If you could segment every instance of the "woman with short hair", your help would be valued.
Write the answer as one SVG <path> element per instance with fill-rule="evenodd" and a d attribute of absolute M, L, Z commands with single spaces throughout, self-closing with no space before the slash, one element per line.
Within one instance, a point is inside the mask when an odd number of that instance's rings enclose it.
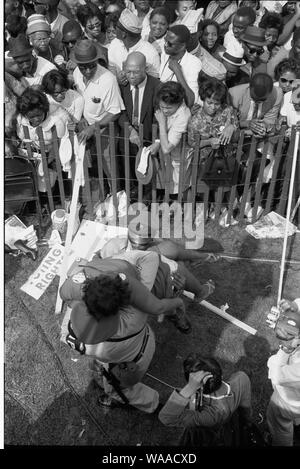
<path fill-rule="evenodd" d="M 166 155 L 170 154 L 172 168 L 172 180 L 170 184 L 170 194 L 178 194 L 179 184 L 180 163 L 185 163 L 185 168 L 183 174 L 185 174 L 185 180 L 184 185 L 190 186 L 188 167 L 190 162 L 189 153 L 181 158 L 182 142 L 182 138 L 187 130 L 188 123 L 191 113 L 187 105 L 187 99 L 185 91 L 181 84 L 177 82 L 170 81 L 162 84 L 158 90 L 156 100 L 157 98 L 158 109 L 155 114 L 159 127 L 159 134 L 160 142 L 156 142 L 149 147 L 152 154 L 154 154 L 161 150 L 163 158 L 166 164 Z M 162 187 L 158 188 L 165 189 L 165 182 L 161 173 Z"/>
<path fill-rule="evenodd" d="M 152 44 L 156 49 L 160 56 L 164 50 L 165 38 L 168 29 L 170 24 L 170 11 L 163 7 L 160 7 L 155 9 L 151 12 L 149 22 L 150 20 L 150 30 L 149 35 L 143 38 Z"/>
<path fill-rule="evenodd" d="M 277 65 L 274 72 L 275 86 L 279 86 L 284 94 L 292 90 L 293 83 L 296 79 L 300 79 L 300 63 L 293 59 L 284 59 Z"/>
<path fill-rule="evenodd" d="M 67 111 L 70 121 L 74 123 L 78 123 L 82 117 L 84 105 L 84 99 L 77 91 L 70 89 L 70 84 L 66 74 L 61 71 L 54 70 L 47 73 L 43 78 L 41 86 L 43 90 L 46 94 L 50 104 L 51 113 L 58 108 L 61 107 Z"/>
<path fill-rule="evenodd" d="M 79 6 L 76 13 L 78 20 L 83 28 L 86 36 L 89 40 L 95 41 L 102 45 L 105 43 L 104 22 L 105 18 L 103 13 L 93 4 L 88 4 Z"/>
<path fill-rule="evenodd" d="M 17 100 L 17 135 L 21 143 L 27 138 L 23 127 L 27 127 L 29 134 L 33 156 L 40 162 L 37 169 L 38 175 L 38 187 L 40 192 L 46 192 L 46 187 L 41 156 L 40 143 L 37 131 L 40 126 L 42 130 L 50 176 L 50 183 L 52 188 L 55 183 L 57 175 L 55 169 L 55 155 L 53 151 L 53 138 L 52 129 L 55 125 L 58 138 L 65 136 L 67 131 L 67 114 L 58 109 L 50 113 L 50 106 L 46 94 L 32 87 L 28 87 Z"/>

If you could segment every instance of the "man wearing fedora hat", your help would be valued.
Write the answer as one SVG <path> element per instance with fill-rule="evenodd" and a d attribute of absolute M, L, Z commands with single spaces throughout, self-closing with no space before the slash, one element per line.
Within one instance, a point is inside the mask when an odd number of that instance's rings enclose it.
<path fill-rule="evenodd" d="M 249 75 L 240 69 L 245 65 L 246 65 L 246 61 L 243 59 L 244 53 L 243 49 L 236 48 L 234 43 L 228 45 L 225 51 L 220 53 L 220 57 L 222 58 L 222 62 L 226 70 L 226 84 L 228 88 L 239 85 L 239 84 L 248 83 L 250 79 Z"/>
<path fill-rule="evenodd" d="M 83 119 L 81 123 L 83 127 L 78 136 L 79 141 L 89 141 L 90 146 L 96 145 L 94 137 L 96 124 L 103 128 L 107 127 L 110 122 L 115 122 L 124 106 L 116 78 L 111 72 L 98 63 L 99 59 L 105 61 L 105 57 L 102 50 L 98 44 L 87 39 L 77 41 L 70 54 L 70 60 L 78 65 L 73 72 L 74 83 L 78 92 L 84 97 L 84 104 Z M 110 160 L 108 130 L 105 135 L 101 137 L 102 141 L 104 170 L 108 178 L 110 178 Z M 97 177 L 97 158 L 92 159 L 92 171 Z M 91 154 L 96 154 L 96 151 L 92 151 Z"/>
<path fill-rule="evenodd" d="M 27 28 L 26 33 L 36 55 L 40 56 L 48 60 L 53 63 L 60 65 L 64 59 L 62 53 L 62 46 L 55 41 L 55 40 L 51 38 L 51 28 L 49 24 L 43 15 L 35 14 L 29 16 L 27 20 Z"/>
<path fill-rule="evenodd" d="M 54 39 L 60 43 L 62 39 L 62 31 L 63 25 L 67 22 L 69 18 L 60 13 L 58 7 L 61 0 L 34 0 L 35 8 L 36 13 L 44 15 L 49 23 L 53 34 Z"/>
<path fill-rule="evenodd" d="M 142 27 L 137 16 L 128 9 L 124 9 L 119 18 L 116 28 L 117 37 L 111 42 L 108 52 L 109 68 L 118 78 L 120 84 L 126 85 L 127 79 L 124 71 L 123 70 L 123 65 L 128 55 L 132 52 L 141 52 L 146 57 L 147 69 L 147 73 L 152 76 L 159 78 L 160 59 L 157 51 L 153 45 L 141 38 Z"/>
<path fill-rule="evenodd" d="M 270 55 L 269 51 L 267 49 L 267 42 L 265 38 L 265 29 L 254 26 L 248 26 L 246 30 L 240 37 L 243 46 L 244 52 L 244 58 L 247 63 L 242 69 L 252 77 L 255 73 L 267 73 L 267 63 L 269 59 Z"/>
<path fill-rule="evenodd" d="M 16 38 L 11 38 L 9 42 L 9 51 L 8 56 L 13 58 L 14 62 L 17 64 L 20 71 L 22 75 L 26 80 L 29 86 L 40 85 L 44 75 L 51 70 L 56 69 L 55 65 L 50 62 L 44 58 L 39 56 L 33 55 L 33 49 L 25 35 L 20 35 Z M 9 67 L 9 63 L 5 62 L 5 68 Z"/>

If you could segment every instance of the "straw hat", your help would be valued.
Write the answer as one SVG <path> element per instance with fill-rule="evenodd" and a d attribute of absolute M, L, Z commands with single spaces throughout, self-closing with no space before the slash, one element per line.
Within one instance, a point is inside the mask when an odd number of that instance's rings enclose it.
<path fill-rule="evenodd" d="M 44 31 L 50 33 L 51 33 L 51 29 L 50 25 L 46 20 L 44 16 L 40 14 L 34 14 L 30 16 L 29 16 L 27 20 L 27 29 L 26 34 L 29 35 L 34 34 L 32 33 Z"/>
<path fill-rule="evenodd" d="M 220 54 L 219 54 L 223 60 L 233 65 L 235 65 L 239 67 L 242 66 L 246 65 L 246 61 L 243 59 L 244 53 L 243 49 L 237 48 L 234 43 L 232 44 L 230 43 L 224 52 L 220 52 Z"/>
<path fill-rule="evenodd" d="M 127 31 L 137 34 L 141 33 L 142 29 L 142 25 L 139 20 L 137 16 L 128 9 L 127 8 L 122 11 L 118 21 L 123 28 Z"/>

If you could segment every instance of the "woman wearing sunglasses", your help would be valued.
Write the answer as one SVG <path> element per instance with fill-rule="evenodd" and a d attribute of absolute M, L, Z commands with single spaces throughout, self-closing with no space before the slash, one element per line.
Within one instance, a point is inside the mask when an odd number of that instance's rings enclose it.
<path fill-rule="evenodd" d="M 88 39 L 96 42 L 101 45 L 104 45 L 106 40 L 104 29 L 104 24 L 105 18 L 103 13 L 93 4 L 86 5 L 80 5 L 76 12 L 78 20 L 83 28 L 86 36 Z"/>
<path fill-rule="evenodd" d="M 293 59 L 284 59 L 276 66 L 274 74 L 275 78 L 274 86 L 279 86 L 284 94 L 292 90 L 293 84 L 296 79 L 300 79 L 300 63 Z"/>

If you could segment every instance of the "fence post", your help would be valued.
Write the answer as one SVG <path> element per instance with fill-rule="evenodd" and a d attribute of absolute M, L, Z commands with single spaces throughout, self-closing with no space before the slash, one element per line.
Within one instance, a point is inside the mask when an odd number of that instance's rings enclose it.
<path fill-rule="evenodd" d="M 102 148 L 101 135 L 100 131 L 100 127 L 101 126 L 97 125 L 95 126 L 96 146 L 98 175 L 98 176 L 100 192 L 100 196 L 103 201 L 105 198 L 104 184 L 103 177 L 103 163 L 102 159 L 103 157 Z"/>
<path fill-rule="evenodd" d="M 279 215 L 280 213 L 283 217 L 284 215 L 285 209 L 286 207 L 288 190 L 290 182 L 292 166 L 292 159 L 295 140 L 296 131 L 295 133 L 295 127 L 293 127 L 289 145 L 286 157 L 287 161 L 286 167 L 285 170 L 283 186 L 282 191 L 280 197 L 280 201 L 278 209 Z"/>
<path fill-rule="evenodd" d="M 264 170 L 266 165 L 266 161 L 269 143 L 270 143 L 270 139 L 268 138 L 264 141 L 263 154 L 260 163 L 260 167 L 258 177 L 256 182 L 255 183 L 255 197 L 253 211 L 253 218 L 252 222 L 256 222 L 257 210 L 260 203 L 261 206 L 261 190 L 263 182 L 264 174 Z"/>
<path fill-rule="evenodd" d="M 231 219 L 233 214 L 233 208 L 234 202 L 237 196 L 238 196 L 237 189 L 237 187 L 239 182 L 238 180 L 236 185 L 232 186 L 230 193 L 229 203 L 228 212 L 228 223 Z M 241 158 L 243 151 L 243 147 L 245 131 L 243 130 L 242 130 L 239 138 L 236 155 L 236 161 L 239 169 L 240 166 Z"/>
<path fill-rule="evenodd" d="M 60 158 L 59 153 L 59 149 L 57 133 L 56 128 L 54 125 L 52 129 L 53 145 L 53 149 L 55 154 L 56 166 L 59 188 L 60 196 L 62 207 L 65 207 L 65 193 L 64 188 L 62 171 Z"/>
<path fill-rule="evenodd" d="M 116 178 L 117 174 L 116 171 L 115 150 L 115 140 L 114 123 L 110 121 L 109 128 L 109 136 L 110 150 L 111 172 L 112 193 L 113 197 L 113 203 L 115 210 L 115 218 L 114 223 L 117 224 L 118 216 L 118 208 L 117 189 Z"/>
<path fill-rule="evenodd" d="M 130 168 L 130 157 L 129 136 L 129 122 L 125 122 L 124 131 L 124 136 L 125 140 L 124 143 L 125 153 L 124 157 L 125 173 L 125 189 L 127 197 L 127 208 L 129 207 L 130 201 L 130 185 L 131 181 Z"/>
<path fill-rule="evenodd" d="M 239 222 L 243 221 L 246 203 L 248 198 L 248 194 L 251 182 L 250 183 L 252 174 L 253 164 L 256 158 L 256 154 L 257 140 L 253 135 L 252 137 L 250 147 L 250 154 L 248 158 L 248 165 L 247 169 L 246 176 L 242 198 L 240 209 L 239 220 Z"/>
<path fill-rule="evenodd" d="M 266 214 L 270 212 L 271 210 L 271 203 L 274 202 L 273 200 L 276 182 L 278 182 L 277 179 L 279 167 L 281 161 L 283 156 L 282 151 L 286 129 L 286 125 L 282 127 L 279 135 L 278 140 L 275 156 L 275 161 L 273 169 L 273 172 L 268 192 L 266 205 L 265 210 Z"/>
<path fill-rule="evenodd" d="M 92 159 L 92 155 L 89 154 L 90 150 L 85 149 L 85 153 L 83 159 L 83 167 L 84 179 L 85 183 L 82 189 L 85 195 L 87 206 L 87 210 L 89 218 L 91 219 L 93 215 L 92 193 L 90 179 L 88 168 L 88 161 Z"/>
<path fill-rule="evenodd" d="M 49 204 L 50 212 L 54 211 L 54 205 L 52 191 L 50 180 L 49 170 L 48 165 L 45 146 L 43 134 L 42 127 L 39 126 L 37 129 L 37 134 L 39 139 L 41 154 L 43 168 L 44 176 L 48 198 Z"/>
<path fill-rule="evenodd" d="M 182 201 L 183 191 L 183 185 L 185 174 L 184 175 L 185 164 L 186 144 L 187 135 L 186 133 L 182 135 L 181 141 L 180 162 L 179 173 L 178 194 L 178 202 L 180 205 Z"/>

